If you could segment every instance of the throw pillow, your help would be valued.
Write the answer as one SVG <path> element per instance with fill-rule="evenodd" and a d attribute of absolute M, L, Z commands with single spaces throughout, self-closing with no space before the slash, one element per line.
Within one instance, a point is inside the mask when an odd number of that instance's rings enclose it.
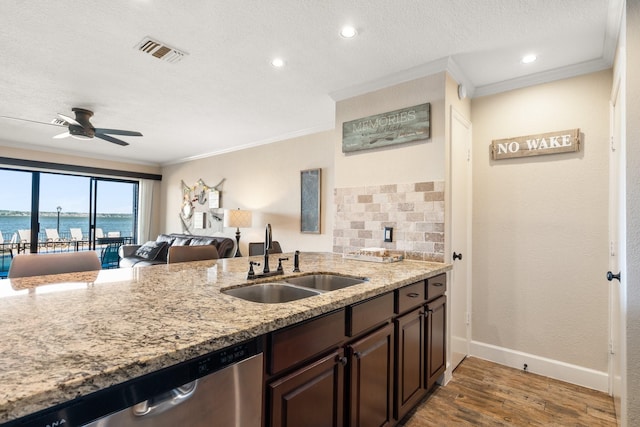
<path fill-rule="evenodd" d="M 173 236 L 165 234 L 159 234 L 157 237 L 156 242 L 165 242 L 168 244 L 166 245 L 171 245 L 175 238 L 175 236 Z"/>
<path fill-rule="evenodd" d="M 144 258 L 148 260 L 155 260 L 158 256 L 161 251 L 167 246 L 166 242 L 149 241 L 136 250 L 135 255 L 139 257 Z"/>
<path fill-rule="evenodd" d="M 206 245 L 210 245 L 214 243 L 214 239 L 209 237 L 194 237 L 189 244 L 191 246 Z"/>
<path fill-rule="evenodd" d="M 175 237 L 175 238 L 171 244 L 171 246 L 188 246 L 192 239 L 188 237 Z"/>

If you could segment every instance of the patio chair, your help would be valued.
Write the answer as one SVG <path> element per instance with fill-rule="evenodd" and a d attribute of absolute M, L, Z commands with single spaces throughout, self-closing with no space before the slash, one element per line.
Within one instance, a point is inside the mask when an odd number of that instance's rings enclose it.
<path fill-rule="evenodd" d="M 30 277 L 43 275 L 100 270 L 101 265 L 96 252 L 92 251 L 86 251 L 82 252 L 43 253 L 31 254 L 19 254 L 14 257 L 9 268 L 8 274 L 8 278 Z"/>
<path fill-rule="evenodd" d="M 84 239 L 83 234 L 81 228 L 72 228 L 68 229 L 70 230 L 71 239 L 75 241 L 81 241 Z"/>
<path fill-rule="evenodd" d="M 111 231 L 107 233 L 107 237 L 121 237 L 121 235 L 120 231 Z"/>
<path fill-rule="evenodd" d="M 0 232 L 0 257 L 7 253 L 11 254 L 12 256 L 12 246 L 10 243 L 6 243 L 5 244 L 4 237 L 1 231 Z"/>
<path fill-rule="evenodd" d="M 58 233 L 57 229 L 45 229 L 45 231 L 47 239 L 47 245 L 51 245 L 53 247 L 54 251 L 57 245 L 61 247 L 65 246 L 68 242 L 61 238 Z"/>
<path fill-rule="evenodd" d="M 73 242 L 76 251 L 80 250 L 84 245 L 89 243 L 88 240 L 85 240 L 83 233 L 81 228 L 70 228 L 71 242 Z"/>
<path fill-rule="evenodd" d="M 102 268 L 105 269 L 118 268 L 120 260 L 118 250 L 121 244 L 119 243 L 110 243 L 105 246 L 102 250 L 100 260 Z"/>
<path fill-rule="evenodd" d="M 105 237 L 102 229 L 100 228 L 95 228 L 95 238 L 98 239 L 103 238 Z"/>
<path fill-rule="evenodd" d="M 30 243 L 31 234 L 31 230 L 29 229 L 20 229 L 17 231 L 19 239 L 18 242 L 19 243 L 27 244 Z"/>
<path fill-rule="evenodd" d="M 60 238 L 58 231 L 56 230 L 58 229 L 45 229 L 46 236 L 48 242 L 60 242 L 64 240 Z"/>

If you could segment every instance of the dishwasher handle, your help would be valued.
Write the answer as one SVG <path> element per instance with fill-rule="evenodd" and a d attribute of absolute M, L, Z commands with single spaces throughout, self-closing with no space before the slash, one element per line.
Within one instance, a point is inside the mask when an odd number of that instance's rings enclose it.
<path fill-rule="evenodd" d="M 132 407 L 132 411 L 135 416 L 139 417 L 156 415 L 164 412 L 186 401 L 193 396 L 197 387 L 198 379 L 166 392 L 162 393 L 137 404 Z"/>

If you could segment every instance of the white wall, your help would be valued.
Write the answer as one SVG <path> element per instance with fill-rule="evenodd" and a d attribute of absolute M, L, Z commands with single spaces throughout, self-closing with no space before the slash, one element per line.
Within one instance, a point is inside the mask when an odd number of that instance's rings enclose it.
<path fill-rule="evenodd" d="M 626 274 L 627 294 L 626 304 L 627 314 L 626 325 L 627 347 L 627 394 L 626 408 L 628 416 L 626 420 L 628 426 L 635 426 L 640 425 L 640 144 L 640 127 L 637 120 L 640 115 L 640 80 L 637 75 L 640 65 L 640 3 L 636 1 L 627 1 L 626 20 L 626 50 L 627 54 L 626 65 L 626 185 L 627 192 L 626 205 L 627 250 L 626 271 L 623 267 L 622 274 Z"/>
<path fill-rule="evenodd" d="M 165 167 L 162 172 L 163 176 L 161 218 L 162 232 L 183 232 L 179 217 L 182 199 L 181 180 L 190 185 L 202 178 L 207 185 L 214 185 L 226 178 L 221 188 L 221 207 L 225 209 L 250 209 L 253 213 L 253 228 L 241 230 L 240 252 L 246 256 L 248 242 L 263 242 L 266 223 L 271 223 L 274 240 L 279 241 L 285 253 L 296 250 L 311 251 L 331 251 L 333 191 L 334 186 L 333 145 L 331 132 L 323 132 L 312 135 Z M 322 168 L 321 211 L 321 234 L 304 234 L 300 232 L 300 170 Z M 226 228 L 223 233 L 234 238 L 236 229 Z"/>
<path fill-rule="evenodd" d="M 335 186 L 339 188 L 445 180 L 445 132 L 444 97 L 445 73 L 443 72 L 338 102 L 336 106 L 336 128 L 333 134 L 335 161 Z M 431 138 L 427 141 L 421 141 L 377 149 L 346 153 L 342 153 L 342 124 L 347 121 L 421 104 L 427 102 L 431 103 Z"/>
<path fill-rule="evenodd" d="M 612 78 L 610 70 L 588 75 L 472 100 L 473 146 L 473 341 L 602 372 L 603 379 L 608 367 L 608 282 L 604 279 L 608 266 L 608 107 Z M 495 161 L 490 160 L 489 147 L 491 140 L 563 130 L 579 127 L 584 136 L 580 152 Z"/>

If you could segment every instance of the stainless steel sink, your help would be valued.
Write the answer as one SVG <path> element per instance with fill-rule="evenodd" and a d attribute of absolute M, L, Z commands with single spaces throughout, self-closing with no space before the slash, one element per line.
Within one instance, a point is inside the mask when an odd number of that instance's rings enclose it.
<path fill-rule="evenodd" d="M 284 282 L 307 288 L 322 291 L 332 291 L 366 282 L 368 279 L 331 274 L 314 274 L 310 275 L 301 276 L 285 279 Z"/>
<path fill-rule="evenodd" d="M 281 303 L 293 301 L 320 294 L 321 292 L 316 290 L 298 287 L 290 284 L 279 282 L 269 282 L 239 287 L 220 291 L 223 293 L 249 301 L 261 303 Z"/>

